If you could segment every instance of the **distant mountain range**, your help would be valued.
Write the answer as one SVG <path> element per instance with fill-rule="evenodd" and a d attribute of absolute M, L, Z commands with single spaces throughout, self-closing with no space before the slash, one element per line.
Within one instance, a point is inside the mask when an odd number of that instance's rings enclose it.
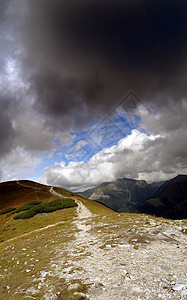
<path fill-rule="evenodd" d="M 117 212 L 143 213 L 171 219 L 187 219 L 187 175 L 179 175 L 174 178 L 163 182 L 156 182 L 149 184 L 143 180 L 136 180 L 127 178 L 119 179 L 115 181 L 101 184 L 97 187 L 88 190 L 79 194 L 94 201 L 98 209 L 105 209 L 100 205 L 103 204 Z M 34 200 L 49 201 L 55 199 L 55 193 L 51 191 L 50 187 L 48 186 L 25 180 L 15 181 L 0 183 L 0 210 L 19 206 Z M 55 191 L 58 191 L 66 197 L 80 197 L 76 194 L 60 188 L 55 188 Z"/>
<path fill-rule="evenodd" d="M 27 203 L 35 201 L 41 201 L 44 203 L 57 199 L 59 199 L 59 193 L 62 198 L 70 198 L 79 200 L 83 199 L 85 203 L 88 203 L 95 207 L 99 211 L 110 212 L 114 213 L 112 210 L 105 206 L 104 206 L 97 202 L 86 199 L 77 194 L 62 188 L 49 186 L 28 180 L 19 180 L 15 181 L 9 181 L 0 183 L 0 212 L 7 209 L 12 208 L 17 208 Z"/>
<path fill-rule="evenodd" d="M 118 212 L 124 212 L 143 213 L 174 219 L 182 219 L 187 218 L 187 175 L 179 175 L 174 178 L 170 180 L 160 182 L 156 182 L 149 184 L 143 180 L 136 180 L 127 178 L 119 179 L 115 181 L 107 183 L 104 183 L 92 189 L 90 189 L 81 193 L 80 194 L 86 197 L 99 202 L 109 207 Z"/>

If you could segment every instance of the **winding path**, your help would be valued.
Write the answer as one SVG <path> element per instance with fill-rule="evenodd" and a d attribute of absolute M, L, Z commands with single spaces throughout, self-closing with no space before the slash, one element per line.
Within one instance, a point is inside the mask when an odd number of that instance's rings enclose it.
<path fill-rule="evenodd" d="M 1 243 L 0 244 L 1 245 L 18 239 L 29 235 L 31 234 L 40 232 L 49 228 L 57 226 L 58 224 L 62 224 L 65 222 L 63 221 L 59 221 L 59 222 L 52 224 L 46 226 L 29 232 L 16 237 L 12 238 Z M 78 205 L 77 209 L 78 219 L 90 217 L 92 216 L 91 212 L 83 205 L 81 201 L 79 201 L 76 199 L 74 199 L 75 201 Z M 64 198 L 69 198 L 55 191 L 53 187 L 50 187 L 49 192 L 53 195 L 57 197 Z M 27 187 L 35 189 L 37 189 L 38 188 L 31 187 L 24 185 L 20 184 L 18 180 L 17 183 L 18 184 Z"/>
<path fill-rule="evenodd" d="M 41 190 L 41 188 L 36 187 L 27 185 L 25 184 L 20 183 L 22 182 L 16 181 L 18 185 L 29 188 L 36 190 Z"/>
<path fill-rule="evenodd" d="M 74 198 L 73 198 L 78 205 L 77 209 L 78 219 L 87 218 L 92 217 L 92 213 L 82 204 L 82 202 Z M 50 193 L 57 197 L 64 198 L 70 198 L 68 197 L 67 197 L 55 191 L 54 192 L 54 187 L 50 187 L 50 190 L 49 188 Z"/>
<path fill-rule="evenodd" d="M 54 187 L 50 187 L 49 192 L 53 195 L 57 197 L 58 197 L 62 198 L 61 197 L 65 198 L 69 198 L 64 196 L 63 195 L 55 191 L 54 192 Z"/>

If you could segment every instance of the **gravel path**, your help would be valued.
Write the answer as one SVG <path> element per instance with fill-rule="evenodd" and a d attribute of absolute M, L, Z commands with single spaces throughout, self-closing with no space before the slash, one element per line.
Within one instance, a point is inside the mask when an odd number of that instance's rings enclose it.
<path fill-rule="evenodd" d="M 75 234 L 76 240 L 66 246 L 70 251 L 66 269 L 64 266 L 63 251 L 58 252 L 58 260 L 53 262 L 52 272 L 59 276 L 63 276 L 70 284 L 72 280 L 78 279 L 90 286 L 84 299 L 99 300 L 110 300 L 135 299 L 139 300 L 149 299 L 153 300 L 162 299 L 187 299 L 187 272 L 186 239 L 184 234 L 179 230 L 181 226 L 178 226 L 171 221 L 169 224 L 165 225 L 158 219 L 151 224 L 141 227 L 134 225 L 132 230 L 130 230 L 127 236 L 134 234 L 147 236 L 147 242 L 136 245 L 136 238 L 132 244 L 123 238 L 119 238 L 120 232 L 114 232 L 112 226 L 107 238 L 113 241 L 105 245 L 106 235 L 100 230 L 93 234 L 93 227 L 98 225 L 93 223 L 91 213 L 81 204 L 78 211 L 78 218 L 74 222 L 79 231 Z M 107 226 L 103 221 L 100 225 Z"/>

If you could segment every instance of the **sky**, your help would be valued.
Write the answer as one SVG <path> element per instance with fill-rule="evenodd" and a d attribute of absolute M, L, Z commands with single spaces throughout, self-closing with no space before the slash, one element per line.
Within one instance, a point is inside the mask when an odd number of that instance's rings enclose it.
<path fill-rule="evenodd" d="M 26 179 L 66 188 L 73 191 L 81 191 L 103 183 L 126 177 L 149 182 L 167 180 L 179 174 L 187 174 L 187 16 L 187 2 L 180 0 L 122 0 L 75 0 L 0 0 L 0 181 Z"/>

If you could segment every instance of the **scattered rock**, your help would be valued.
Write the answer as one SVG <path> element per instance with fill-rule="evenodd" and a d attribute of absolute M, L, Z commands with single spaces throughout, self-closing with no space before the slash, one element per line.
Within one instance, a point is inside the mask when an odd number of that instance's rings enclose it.
<path fill-rule="evenodd" d="M 77 296 L 81 297 L 82 299 L 89 300 L 90 299 L 85 293 L 79 292 L 75 292 L 74 295 Z"/>
<path fill-rule="evenodd" d="M 73 284 L 71 284 L 68 288 L 69 292 L 71 290 L 75 290 L 79 288 L 79 284 L 77 283 Z"/>
<path fill-rule="evenodd" d="M 182 290 L 181 295 L 182 296 L 181 300 L 186 300 L 187 298 L 187 289 L 183 289 L 185 290 Z"/>
<path fill-rule="evenodd" d="M 40 292 L 40 291 L 35 289 L 34 287 L 31 287 L 27 289 L 26 292 L 27 293 L 35 294 Z"/>
<path fill-rule="evenodd" d="M 135 286 L 137 287 L 134 287 L 132 288 L 132 292 L 137 293 L 138 293 L 138 294 L 143 292 L 143 290 L 139 287 Z"/>
<path fill-rule="evenodd" d="M 43 278 L 49 273 L 45 271 L 44 271 L 39 272 L 41 273 L 41 277 Z"/>
<path fill-rule="evenodd" d="M 100 281 L 95 281 L 94 283 L 94 287 L 97 287 L 95 288 L 99 287 L 103 287 L 104 286 L 103 283 L 99 282 Z"/>
<path fill-rule="evenodd" d="M 185 289 L 187 289 L 187 284 L 177 283 L 171 288 L 175 291 L 181 291 Z"/>

